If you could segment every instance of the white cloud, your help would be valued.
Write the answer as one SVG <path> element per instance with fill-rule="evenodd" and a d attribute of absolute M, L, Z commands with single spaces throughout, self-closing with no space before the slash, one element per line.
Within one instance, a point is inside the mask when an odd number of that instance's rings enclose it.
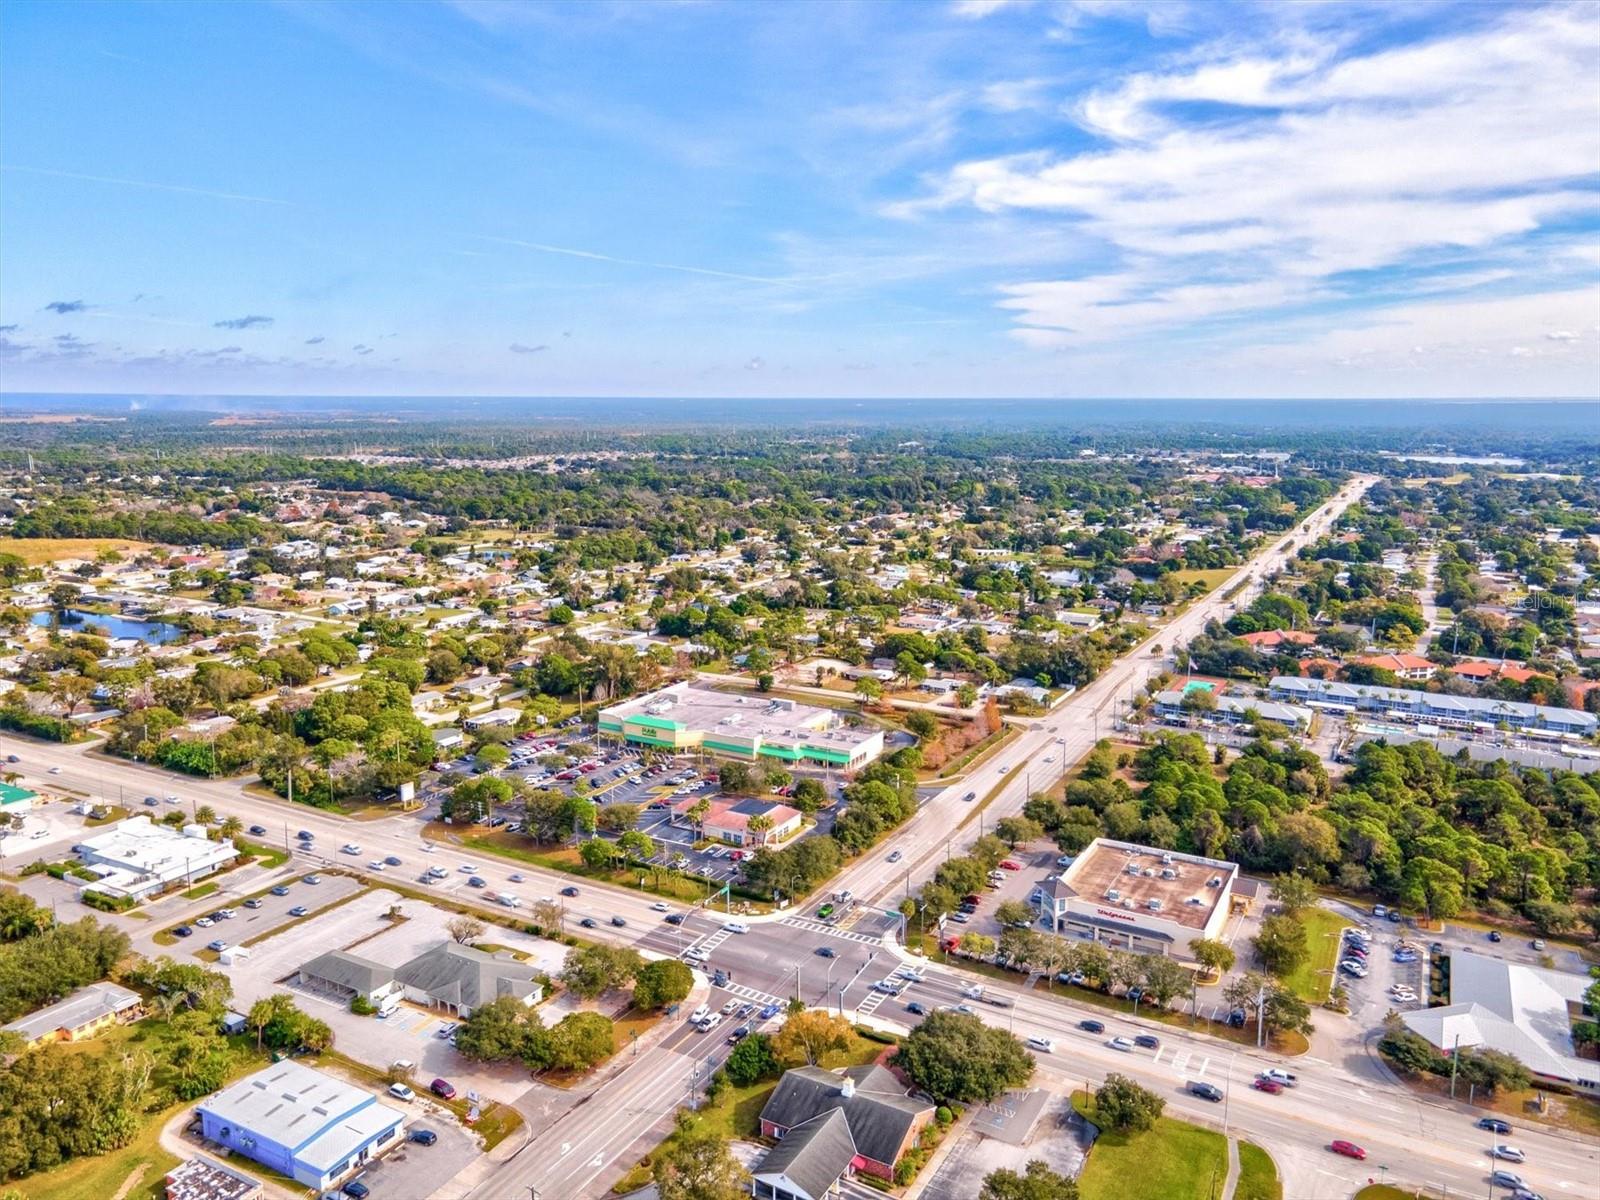
<path fill-rule="evenodd" d="M 1112 265 L 1079 278 L 1018 281 L 1002 288 L 1000 306 L 1015 314 L 1023 341 L 1049 347 L 1134 336 L 1154 330 L 1361 292 L 1339 276 L 1411 264 L 1448 250 L 1458 258 L 1442 288 L 1472 286 L 1507 270 L 1494 258 L 1502 246 L 1564 220 L 1600 212 L 1600 197 L 1585 187 L 1600 159 L 1600 110 L 1593 82 L 1600 69 L 1600 8 L 1556 7 L 1513 12 L 1497 25 L 1424 43 L 1342 58 L 1338 40 L 1299 33 L 1273 51 L 1201 50 L 1167 70 L 1135 73 L 1087 95 L 1072 109 L 1075 121 L 1102 141 L 1101 147 L 1067 155 L 1046 150 L 960 163 L 937 182 L 932 196 L 890 210 L 901 217 L 960 207 L 1027 214 L 1101 239 Z M 1184 119 L 1173 105 L 1206 104 L 1207 120 Z M 1595 261 L 1590 248 L 1567 252 L 1575 264 Z"/>

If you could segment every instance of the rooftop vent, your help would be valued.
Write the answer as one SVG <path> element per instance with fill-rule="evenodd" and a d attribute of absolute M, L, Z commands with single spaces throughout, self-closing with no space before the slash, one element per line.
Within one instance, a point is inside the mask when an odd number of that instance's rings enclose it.
<path fill-rule="evenodd" d="M 1116 889 L 1109 889 L 1105 894 L 1106 899 L 1113 902 L 1120 899 L 1120 892 Z"/>
<path fill-rule="evenodd" d="M 1176 870 L 1169 867 L 1162 870 L 1161 875 L 1163 879 L 1172 880 L 1178 878 L 1178 874 Z"/>

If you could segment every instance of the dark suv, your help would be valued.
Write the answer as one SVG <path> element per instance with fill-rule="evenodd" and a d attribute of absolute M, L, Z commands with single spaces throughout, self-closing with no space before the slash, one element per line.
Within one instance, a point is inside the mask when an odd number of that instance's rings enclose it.
<path fill-rule="evenodd" d="M 1209 1083 L 1196 1081 L 1189 1083 L 1187 1090 L 1192 1094 L 1211 1102 L 1221 1102 L 1224 1098 L 1221 1089 Z"/>

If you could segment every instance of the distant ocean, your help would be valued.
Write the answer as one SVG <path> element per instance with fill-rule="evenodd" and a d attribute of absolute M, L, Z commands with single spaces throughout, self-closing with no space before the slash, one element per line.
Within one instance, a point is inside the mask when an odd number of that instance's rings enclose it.
<path fill-rule="evenodd" d="M 1081 427 L 1198 426 L 1294 431 L 1334 428 L 1436 430 L 1441 437 L 1498 430 L 1520 435 L 1583 435 L 1600 430 L 1600 400 L 1314 400 L 934 399 L 900 398 L 876 399 L 552 397 L 158 396 L 119 394 L 76 395 L 0 393 L 0 415 L 28 413 L 103 415 L 204 413 L 242 416 L 513 423 L 640 428 L 725 426 L 746 427 L 917 427 L 997 429 Z"/>

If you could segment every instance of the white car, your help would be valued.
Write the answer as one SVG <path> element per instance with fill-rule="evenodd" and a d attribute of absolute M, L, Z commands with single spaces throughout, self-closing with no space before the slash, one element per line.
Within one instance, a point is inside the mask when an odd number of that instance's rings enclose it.
<path fill-rule="evenodd" d="M 416 1097 L 413 1090 L 404 1084 L 396 1082 L 389 1085 L 388 1094 L 397 1099 L 409 1103 Z"/>
<path fill-rule="evenodd" d="M 981 999 L 983 994 L 983 989 L 981 985 L 971 985 L 962 991 L 963 997 L 970 999 Z"/>
<path fill-rule="evenodd" d="M 383 872 L 386 868 L 386 864 L 381 860 L 373 860 L 367 864 L 369 870 L 376 872 Z"/>
<path fill-rule="evenodd" d="M 706 1005 L 702 1004 L 692 1013 L 689 1019 L 691 1024 L 697 1024 L 710 1015 L 710 1010 Z"/>
<path fill-rule="evenodd" d="M 1033 1050 L 1044 1053 L 1053 1053 L 1054 1047 L 1053 1041 L 1043 1037 L 1034 1036 L 1026 1039 L 1026 1045 Z"/>
<path fill-rule="evenodd" d="M 360 855 L 361 851 L 361 847 L 357 844 L 353 843 L 347 843 L 341 847 L 341 852 L 349 855 L 356 856 Z"/>
<path fill-rule="evenodd" d="M 666 912 L 670 911 L 669 905 L 663 902 L 657 902 L 651 905 L 652 911 L 661 912 Z"/>
<path fill-rule="evenodd" d="M 697 963 L 704 963 L 709 957 L 708 952 L 700 947 L 692 947 L 685 951 L 683 957 L 685 961 Z"/>
<path fill-rule="evenodd" d="M 1510 1145 L 1500 1144 L 1493 1147 L 1491 1154 L 1496 1159 L 1520 1164 L 1526 1161 L 1526 1154 L 1523 1150 Z"/>
<path fill-rule="evenodd" d="M 1125 1052 L 1132 1052 L 1135 1048 L 1135 1044 L 1132 1039 L 1124 1036 L 1119 1036 L 1111 1039 L 1106 1043 L 1110 1047 Z"/>
<path fill-rule="evenodd" d="M 735 934 L 748 934 L 750 929 L 749 925 L 741 921 L 727 921 L 722 927 L 723 930 Z"/>

